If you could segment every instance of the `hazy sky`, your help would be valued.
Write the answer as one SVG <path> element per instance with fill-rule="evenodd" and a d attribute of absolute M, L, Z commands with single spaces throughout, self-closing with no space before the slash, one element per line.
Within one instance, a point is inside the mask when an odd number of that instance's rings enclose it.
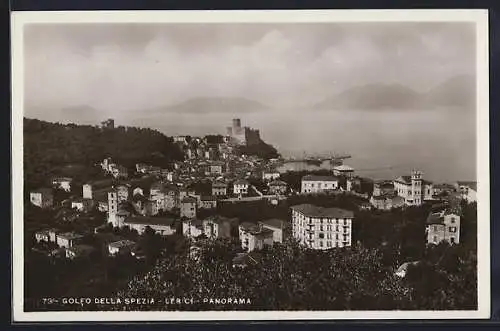
<path fill-rule="evenodd" d="M 232 96 L 253 99 L 274 106 L 298 106 L 319 101 L 329 95 L 354 85 L 376 82 L 404 84 L 418 91 L 426 90 L 457 74 L 470 74 L 475 72 L 475 27 L 468 23 L 396 23 L 242 24 L 92 24 L 38 24 L 25 27 L 25 85 L 26 115 L 30 116 L 30 107 L 59 108 L 88 105 L 116 116 L 123 110 L 149 108 L 167 105 L 200 96 Z"/>

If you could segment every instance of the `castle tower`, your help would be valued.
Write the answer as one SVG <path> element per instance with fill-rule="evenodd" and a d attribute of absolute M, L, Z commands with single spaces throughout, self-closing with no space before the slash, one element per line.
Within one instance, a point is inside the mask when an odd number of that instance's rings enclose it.
<path fill-rule="evenodd" d="M 241 122 L 239 118 L 232 120 L 232 133 L 233 135 L 240 134 L 241 132 Z"/>
<path fill-rule="evenodd" d="M 118 200 L 117 193 L 113 191 L 112 192 L 108 192 L 108 223 L 112 223 L 114 227 L 115 226 L 116 226 L 117 221 L 116 216 L 118 209 Z"/>
<path fill-rule="evenodd" d="M 420 171 L 414 170 L 412 171 L 411 180 L 411 192 L 413 200 L 413 205 L 421 205 L 422 203 L 422 172 Z"/>
<path fill-rule="evenodd" d="M 82 194 L 84 199 L 92 199 L 92 186 L 89 184 L 84 184 L 82 188 Z"/>

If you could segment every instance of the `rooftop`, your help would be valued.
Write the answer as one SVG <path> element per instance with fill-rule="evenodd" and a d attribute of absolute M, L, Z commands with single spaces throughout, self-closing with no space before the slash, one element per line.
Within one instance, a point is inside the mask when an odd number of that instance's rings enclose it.
<path fill-rule="evenodd" d="M 338 208 L 327 208 L 316 206 L 309 204 L 302 204 L 300 205 L 292 206 L 291 209 L 299 212 L 305 215 L 305 216 L 314 217 L 337 218 L 354 218 L 354 212 Z"/>
<path fill-rule="evenodd" d="M 219 188 L 225 188 L 228 186 L 224 183 L 220 182 L 214 182 L 213 184 L 212 182 L 212 187 Z"/>
<path fill-rule="evenodd" d="M 280 180 L 275 180 L 271 182 L 270 181 L 269 186 L 285 186 L 289 185 L 285 182 Z"/>
<path fill-rule="evenodd" d="M 126 240 L 121 240 L 109 243 L 109 246 L 119 248 L 125 247 L 129 247 L 135 245 L 135 242 L 130 240 L 128 240 L 124 239 Z"/>
<path fill-rule="evenodd" d="M 236 180 L 234 183 L 234 185 L 249 185 L 249 182 L 247 180 L 243 179 L 238 179 L 240 180 Z"/>
<path fill-rule="evenodd" d="M 268 219 L 266 220 L 261 221 L 258 223 L 261 223 L 265 225 L 279 229 L 281 229 L 284 225 L 284 221 L 283 221 L 279 219 Z"/>
<path fill-rule="evenodd" d="M 334 168 L 334 170 L 341 171 L 354 171 L 354 168 L 351 167 L 347 165 L 339 165 Z"/>
<path fill-rule="evenodd" d="M 161 217 L 157 217 L 137 216 L 133 216 L 125 219 L 124 223 L 127 224 L 153 225 L 168 226 L 172 227 L 175 223 L 175 219 L 171 218 Z"/>
<path fill-rule="evenodd" d="M 338 182 L 338 178 L 334 176 L 329 176 L 311 175 L 307 175 L 302 178 L 302 181 L 327 181 Z"/>
<path fill-rule="evenodd" d="M 474 190 L 475 191 L 477 191 L 477 182 L 473 181 L 459 181 L 456 183 L 460 186 L 466 186 Z"/>
<path fill-rule="evenodd" d="M 184 203 L 196 203 L 197 201 L 197 199 L 193 197 L 187 196 L 183 198 L 181 202 Z"/>
<path fill-rule="evenodd" d="M 56 236 L 60 237 L 65 238 L 63 239 L 71 240 L 83 238 L 83 235 L 78 234 L 73 232 L 67 232 L 65 233 L 59 234 Z"/>

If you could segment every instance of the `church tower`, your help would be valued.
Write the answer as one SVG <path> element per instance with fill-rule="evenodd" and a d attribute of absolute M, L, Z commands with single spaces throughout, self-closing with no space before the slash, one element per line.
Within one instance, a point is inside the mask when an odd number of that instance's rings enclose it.
<path fill-rule="evenodd" d="M 108 193 L 108 223 L 112 223 L 113 226 L 116 226 L 117 220 L 116 221 L 116 216 L 118 209 L 118 201 L 117 192 L 113 191 L 109 192 Z"/>
<path fill-rule="evenodd" d="M 413 170 L 412 172 L 411 179 L 411 193 L 413 200 L 413 205 L 417 205 L 417 206 L 422 204 L 422 196 L 423 198 L 422 189 L 422 172 L 417 170 Z"/>

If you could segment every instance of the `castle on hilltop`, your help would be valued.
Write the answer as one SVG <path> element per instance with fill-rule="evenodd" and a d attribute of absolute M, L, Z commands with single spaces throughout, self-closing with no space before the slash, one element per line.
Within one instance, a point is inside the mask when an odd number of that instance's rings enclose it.
<path fill-rule="evenodd" d="M 232 126 L 227 127 L 227 134 L 231 139 L 232 142 L 239 145 L 245 145 L 247 146 L 259 144 L 261 140 L 260 138 L 260 134 L 259 130 L 253 129 L 249 127 L 241 127 L 241 123 L 240 119 L 232 119 Z"/>

